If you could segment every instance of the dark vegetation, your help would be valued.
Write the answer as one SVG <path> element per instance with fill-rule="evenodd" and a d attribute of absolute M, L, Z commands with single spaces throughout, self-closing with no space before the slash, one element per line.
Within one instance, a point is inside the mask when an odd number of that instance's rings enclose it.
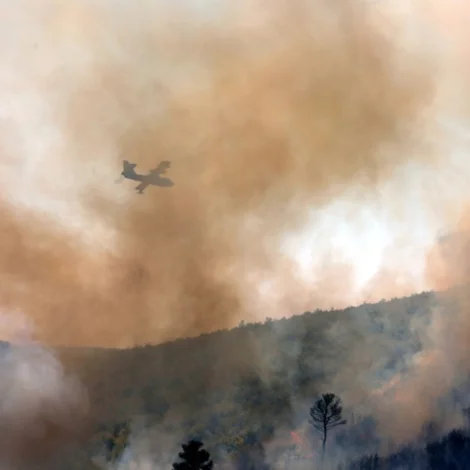
<path fill-rule="evenodd" d="M 355 385 L 357 370 L 369 372 L 371 385 L 385 381 L 405 367 L 406 356 L 420 350 L 420 338 L 413 333 L 412 322 L 426 322 L 438 299 L 432 292 L 340 310 L 308 312 L 286 319 L 254 324 L 242 324 L 237 328 L 154 346 L 144 346 L 128 350 L 61 350 L 61 357 L 65 365 L 76 372 L 89 389 L 96 429 L 90 450 L 92 454 L 104 453 L 108 461 L 117 461 L 127 444 L 131 425 L 133 437 L 143 435 L 150 429 L 158 429 L 156 436 L 173 436 L 168 445 L 157 441 L 155 445 L 168 460 L 158 462 L 167 468 L 182 469 L 212 467 L 223 468 L 228 461 L 233 469 L 268 469 L 277 463 L 276 468 L 314 468 L 308 465 L 326 442 L 326 463 L 338 453 L 347 457 L 336 461 L 333 467 L 345 470 L 388 469 L 470 469 L 470 436 L 465 429 L 455 430 L 446 436 L 428 434 L 427 438 L 387 456 L 379 455 L 380 441 L 372 416 L 354 416 L 354 410 L 343 408 L 337 395 Z M 183 441 L 187 443 L 179 455 L 178 449 Z M 209 453 L 202 459 L 203 445 Z M 270 458 L 266 458 L 268 446 Z"/>
<path fill-rule="evenodd" d="M 203 443 L 196 440 L 190 440 L 187 444 L 183 444 L 182 447 L 183 451 L 178 454 L 180 461 L 173 464 L 173 470 L 212 470 L 213 466 L 213 462 L 210 458 L 210 453 L 203 448 Z"/>

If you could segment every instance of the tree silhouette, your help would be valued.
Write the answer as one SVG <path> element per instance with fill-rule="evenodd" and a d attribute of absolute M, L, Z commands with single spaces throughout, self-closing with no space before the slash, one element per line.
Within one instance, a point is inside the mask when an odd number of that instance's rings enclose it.
<path fill-rule="evenodd" d="M 346 424 L 346 420 L 342 419 L 342 410 L 341 399 L 333 393 L 322 394 L 322 397 L 316 401 L 314 405 L 310 410 L 310 415 L 312 419 L 311 423 L 314 427 L 322 436 L 322 460 L 324 456 L 327 438 L 329 430 L 335 427 Z"/>
<path fill-rule="evenodd" d="M 197 440 L 190 440 L 187 444 L 183 444 L 182 447 L 183 451 L 178 454 L 181 461 L 173 464 L 173 470 L 212 470 L 213 466 L 213 462 L 210 458 L 210 454 L 207 450 L 203 449 L 203 443 Z"/>

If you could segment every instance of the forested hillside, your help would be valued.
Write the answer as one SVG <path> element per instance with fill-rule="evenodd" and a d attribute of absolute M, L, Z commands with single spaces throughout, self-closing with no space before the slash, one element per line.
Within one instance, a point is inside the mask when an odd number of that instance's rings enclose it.
<path fill-rule="evenodd" d="M 62 349 L 59 354 L 67 368 L 76 372 L 88 387 L 96 428 L 93 448 L 98 453 L 100 444 L 99 436 L 114 423 L 127 420 L 131 421 L 137 434 L 153 429 L 175 437 L 170 444 L 175 453 L 177 443 L 194 436 L 202 439 L 215 454 L 230 454 L 256 442 L 269 443 L 270 453 L 287 452 L 292 446 L 295 433 L 301 434 L 304 457 L 312 452 L 310 443 L 318 438 L 309 432 L 308 409 L 319 394 L 330 390 L 344 397 L 347 405 L 349 392 L 361 389 L 366 381 L 371 387 L 384 382 L 403 367 L 407 356 L 420 349 L 420 338 L 414 334 L 413 322 L 426 320 L 437 301 L 434 293 L 423 293 L 414 296 L 339 310 L 309 312 L 278 320 L 268 319 L 263 323 L 241 325 L 237 328 L 158 345 L 149 345 L 126 350 L 90 349 Z M 354 417 L 356 410 L 345 405 L 349 424 L 337 435 L 344 447 L 354 448 L 354 456 L 374 450 L 374 427 L 367 419 Z"/>

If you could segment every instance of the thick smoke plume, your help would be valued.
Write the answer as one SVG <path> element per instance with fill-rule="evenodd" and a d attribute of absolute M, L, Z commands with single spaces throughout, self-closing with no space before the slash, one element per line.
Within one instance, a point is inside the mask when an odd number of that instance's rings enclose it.
<path fill-rule="evenodd" d="M 470 57 L 468 29 L 464 27 L 463 19 L 469 12 L 468 4 L 450 4 L 442 2 L 430 2 L 432 21 L 443 34 L 441 47 L 446 49 L 447 78 L 440 95 L 447 113 L 453 107 L 446 125 L 449 132 L 446 138 L 446 158 L 449 178 L 443 176 L 427 187 L 426 200 L 428 209 L 439 214 L 448 235 L 439 238 L 426 257 L 426 280 L 428 286 L 438 292 L 438 303 L 429 317 L 416 326 L 416 331 L 421 339 L 422 347 L 418 354 L 410 354 L 410 366 L 406 372 L 395 375 L 386 386 L 378 401 L 381 434 L 392 438 L 395 444 L 403 443 L 420 435 L 423 426 L 433 419 L 443 432 L 454 426 L 462 425 L 462 406 L 468 406 L 468 402 L 454 402 L 455 392 L 468 391 L 468 379 L 470 370 L 468 366 L 470 325 L 468 288 L 470 251 L 468 193 L 463 187 L 468 186 L 468 157 L 469 143 L 467 130 L 469 123 L 468 92 L 462 86 L 463 80 L 468 80 Z M 433 187 L 439 197 L 432 197 Z"/>
<path fill-rule="evenodd" d="M 2 268 L 1 300 L 4 307 L 21 309 L 34 320 L 39 339 L 54 344 L 128 346 L 232 326 L 242 318 L 253 318 L 262 298 L 269 302 L 269 285 L 273 286 L 284 312 L 305 309 L 316 299 L 296 273 L 296 266 L 280 249 L 284 235 L 300 229 L 311 210 L 355 187 L 357 200 L 365 198 L 409 158 L 432 164 L 439 156 L 420 143 L 429 131 L 429 117 L 440 75 L 438 63 L 419 41 L 407 40 L 397 14 L 387 23 L 365 2 L 269 2 L 241 2 L 201 7 L 192 3 L 173 5 L 145 1 L 137 7 L 123 2 L 89 1 L 64 5 L 53 0 L 47 2 L 2 4 L 7 28 L 1 33 L 9 46 L 2 54 L 2 84 L 11 102 L 2 127 L 4 167 L 20 169 L 18 162 L 27 159 L 21 170 L 36 192 L 30 191 L 32 198 L 48 197 L 57 201 L 55 207 L 84 220 L 80 237 L 68 226 L 19 202 L 6 191 L 2 199 L 0 259 Z M 123 158 L 136 162 L 142 172 L 155 166 L 161 159 L 173 161 L 171 176 L 176 185 L 170 191 L 151 187 L 144 196 L 136 196 L 126 180 L 121 186 L 114 184 Z"/>

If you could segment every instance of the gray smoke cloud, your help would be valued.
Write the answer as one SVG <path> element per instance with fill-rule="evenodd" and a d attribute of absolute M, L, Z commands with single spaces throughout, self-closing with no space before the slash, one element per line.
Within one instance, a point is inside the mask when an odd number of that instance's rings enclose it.
<path fill-rule="evenodd" d="M 0 446 L 0 466 L 5 469 L 58 468 L 80 462 L 80 447 L 84 442 L 88 408 L 88 401 L 86 389 L 75 377 L 65 372 L 53 351 L 31 340 L 29 323 L 24 319 L 20 323 L 17 312 L 13 315 L 3 312 L 0 321 L 8 325 L 14 344 L 3 343 L 0 353 L 0 425 L 3 437 Z"/>

